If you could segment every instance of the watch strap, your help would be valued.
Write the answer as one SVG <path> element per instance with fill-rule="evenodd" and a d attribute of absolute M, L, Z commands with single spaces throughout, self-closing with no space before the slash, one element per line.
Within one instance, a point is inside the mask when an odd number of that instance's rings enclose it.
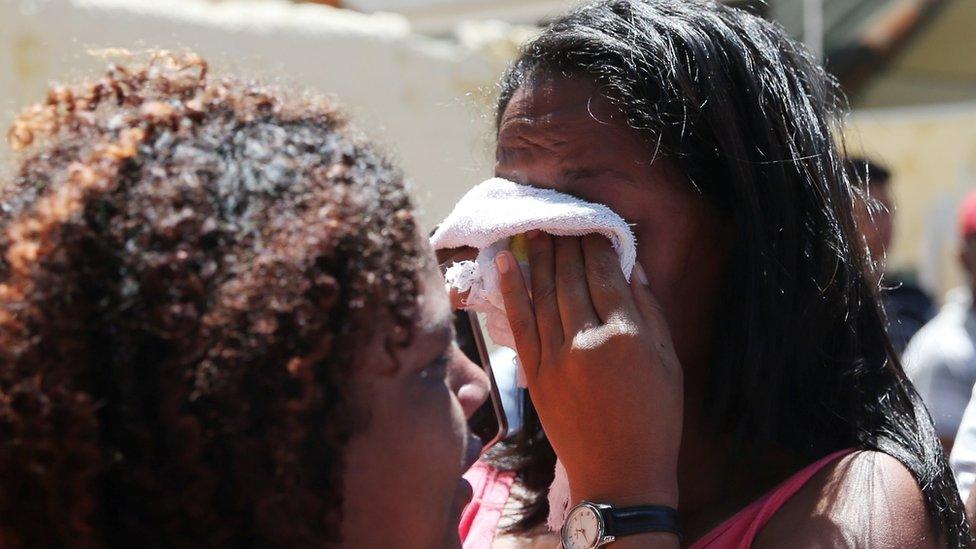
<path fill-rule="evenodd" d="M 682 535 L 680 527 L 678 511 L 672 507 L 656 505 L 617 508 L 611 507 L 603 512 L 606 529 L 606 534 L 619 537 L 643 533 L 662 532 L 676 534 L 680 539 Z"/>

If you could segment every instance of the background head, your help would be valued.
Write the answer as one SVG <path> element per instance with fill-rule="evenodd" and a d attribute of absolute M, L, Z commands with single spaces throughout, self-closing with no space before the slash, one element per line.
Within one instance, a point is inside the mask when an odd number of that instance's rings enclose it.
<path fill-rule="evenodd" d="M 557 19 L 526 47 L 502 81 L 497 119 L 503 124 L 511 103 L 541 79 L 569 78 L 590 81 L 595 103 L 608 102 L 623 116 L 627 129 L 643 138 L 640 162 L 674 167 L 685 184 L 730 221 L 728 238 L 731 246 L 715 288 L 701 288 L 722 304 L 714 307 L 714 325 L 706 342 L 714 360 L 705 361 L 702 394 L 685 394 L 691 413 L 701 410 L 718 436 L 730 435 L 738 444 L 757 449 L 773 444 L 808 459 L 850 445 L 883 446 L 911 469 L 926 490 L 935 523 L 946 524 L 942 509 L 951 508 L 955 518 L 963 516 L 943 457 L 930 454 L 938 445 L 931 424 L 890 349 L 873 274 L 852 213 L 856 194 L 843 165 L 844 154 L 833 138 L 844 102 L 834 82 L 803 47 L 791 40 L 780 28 L 746 12 L 704 0 L 607 0 L 589 3 Z M 689 336 L 679 317 L 689 312 L 668 307 L 669 297 L 653 282 L 660 267 L 644 265 L 664 306 L 690 386 L 695 375 L 679 340 Z M 645 244 L 655 236 L 638 236 Z M 616 210 L 626 206 L 607 201 Z"/>
<path fill-rule="evenodd" d="M 866 243 L 872 262 L 880 273 L 884 270 L 886 252 L 891 246 L 893 231 L 894 201 L 890 186 L 891 174 L 887 168 L 866 158 L 850 157 L 845 160 L 845 169 L 859 196 L 854 209 L 857 225 Z"/>
<path fill-rule="evenodd" d="M 960 248 L 959 256 L 961 265 L 971 286 L 976 285 L 976 191 L 972 191 L 965 196 L 959 208 L 959 226 Z"/>
<path fill-rule="evenodd" d="M 447 511 L 454 496 L 466 445 L 462 408 L 447 373 L 469 366 L 452 347 L 447 305 L 432 258 L 416 228 L 412 206 L 398 171 L 351 131 L 330 102 L 294 98 L 258 84 L 208 77 L 206 63 L 191 55 L 155 54 L 146 65 L 112 66 L 99 80 L 52 89 L 45 101 L 27 109 L 9 132 L 18 156 L 14 176 L 3 185 L 0 241 L 0 537 L 6 546 L 87 545 L 232 545 L 311 546 L 356 536 L 348 508 L 362 509 L 346 491 L 361 497 L 411 498 Z M 396 484 L 377 494 L 364 480 L 362 448 L 394 428 L 406 443 L 372 467 L 417 467 L 430 481 L 404 495 Z M 443 541 L 448 523 L 428 507 L 412 533 L 422 543 Z M 377 400 L 401 406 L 399 422 L 375 405 Z M 395 515 L 374 530 L 402 526 Z"/>

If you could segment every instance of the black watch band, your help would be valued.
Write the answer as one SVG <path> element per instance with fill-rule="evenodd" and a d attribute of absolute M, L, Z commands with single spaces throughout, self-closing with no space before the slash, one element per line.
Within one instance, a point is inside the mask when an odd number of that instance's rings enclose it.
<path fill-rule="evenodd" d="M 606 534 L 619 537 L 643 533 L 661 532 L 676 534 L 680 540 L 682 536 L 679 521 L 678 511 L 672 507 L 656 505 L 617 508 L 611 507 L 602 509 L 606 528 Z"/>

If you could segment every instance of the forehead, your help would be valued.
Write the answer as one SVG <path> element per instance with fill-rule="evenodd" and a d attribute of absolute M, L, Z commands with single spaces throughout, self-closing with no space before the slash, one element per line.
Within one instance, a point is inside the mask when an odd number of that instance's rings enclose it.
<path fill-rule="evenodd" d="M 629 127 L 622 112 L 606 98 L 592 82 L 582 77 L 533 76 L 528 78 L 514 93 L 499 119 L 498 142 L 500 152 L 518 150 L 552 153 L 565 158 L 587 159 L 594 161 L 619 159 L 618 157 L 642 156 L 646 145 L 638 132 Z"/>
<path fill-rule="evenodd" d="M 409 371 L 423 366 L 442 352 L 453 341 L 452 318 L 449 298 L 444 287 L 444 281 L 431 257 L 429 261 L 425 261 L 417 274 L 418 282 L 416 308 L 416 315 L 411 328 L 412 337 L 408 346 L 395 349 L 396 359 L 389 354 L 388 342 L 394 323 L 392 316 L 385 312 L 361 321 L 369 327 L 367 343 L 363 345 L 365 360 L 388 365 L 398 363 Z M 429 246 L 424 239 L 419 245 L 425 249 L 422 253 L 431 254 Z M 370 369 L 360 369 L 369 373 Z"/>
<path fill-rule="evenodd" d="M 450 329 L 452 319 L 450 301 L 446 291 L 444 281 L 434 261 L 427 261 L 418 276 L 418 322 L 420 330 L 425 333 L 439 333 Z M 427 243 L 422 244 L 430 248 Z"/>
<path fill-rule="evenodd" d="M 522 85 L 514 93 L 504 111 L 500 120 L 500 133 L 515 123 L 523 130 L 538 129 L 543 130 L 578 129 L 579 126 L 622 126 L 623 114 L 601 94 L 595 84 L 583 77 L 535 76 L 530 75 Z"/>
<path fill-rule="evenodd" d="M 586 114 L 588 104 L 594 100 L 596 95 L 596 86 L 589 80 L 577 77 L 565 77 L 542 75 L 529 75 L 522 84 L 514 93 L 506 109 L 506 116 L 539 120 L 578 117 Z"/>

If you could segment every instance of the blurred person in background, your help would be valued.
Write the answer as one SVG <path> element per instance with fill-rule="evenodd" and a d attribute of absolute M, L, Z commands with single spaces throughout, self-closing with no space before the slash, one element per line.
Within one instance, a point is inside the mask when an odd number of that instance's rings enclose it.
<path fill-rule="evenodd" d="M 854 209 L 859 229 L 864 238 L 877 273 L 880 277 L 881 295 L 888 323 L 888 335 L 898 355 L 903 353 L 910 340 L 934 315 L 933 301 L 917 284 L 915 280 L 903 273 L 893 272 L 887 268 L 887 253 L 892 244 L 895 207 L 891 189 L 891 172 L 883 166 L 862 157 L 849 157 L 845 163 L 849 174 L 863 196 Z"/>
<path fill-rule="evenodd" d="M 588 3 L 557 18 L 526 46 L 504 77 L 497 112 L 496 176 L 524 184 L 553 189 L 610 207 L 635 227 L 639 266 L 628 285 L 606 238 L 527 235 L 531 280 L 524 280 L 511 252 L 501 252 L 497 261 L 507 312 L 529 389 L 521 430 L 495 464 L 516 472 L 523 494 L 509 509 L 512 522 L 500 537 L 529 543 L 549 535 L 545 523 L 573 525 L 561 533 L 564 546 L 578 548 L 584 500 L 606 505 L 604 514 L 646 505 L 678 507 L 684 540 L 659 529 L 616 539 L 612 547 L 965 547 L 971 544 L 963 507 L 932 423 L 890 345 L 877 289 L 879 279 L 857 231 L 853 207 L 856 192 L 843 163 L 845 156 L 833 137 L 843 104 L 833 83 L 806 50 L 776 26 L 746 12 L 706 0 L 605 0 Z M 568 515 L 550 499 L 557 454 L 568 476 L 570 499 Z"/>
<path fill-rule="evenodd" d="M 0 547 L 405 547 L 421 549 L 459 546 L 458 515 L 471 494 L 460 476 L 477 457 L 482 443 L 468 435 L 465 418 L 486 399 L 486 378 L 454 345 L 450 307 L 433 255 L 420 232 L 399 171 L 352 131 L 333 104 L 315 98 L 293 99 L 268 86 L 207 77 L 207 66 L 197 57 L 159 54 L 148 65 L 114 66 L 97 81 L 52 89 L 45 101 L 27 109 L 9 132 L 17 162 L 0 190 L 0 499 Z"/>
<path fill-rule="evenodd" d="M 906 371 L 929 410 L 940 438 L 947 452 L 953 449 L 954 442 L 976 381 L 976 312 L 973 308 L 971 296 L 976 285 L 976 190 L 965 197 L 959 210 L 959 243 L 958 258 L 968 285 L 952 291 L 937 315 L 918 332 L 910 342 L 904 355 Z M 954 453 L 958 457 L 970 451 L 964 449 Z"/>

